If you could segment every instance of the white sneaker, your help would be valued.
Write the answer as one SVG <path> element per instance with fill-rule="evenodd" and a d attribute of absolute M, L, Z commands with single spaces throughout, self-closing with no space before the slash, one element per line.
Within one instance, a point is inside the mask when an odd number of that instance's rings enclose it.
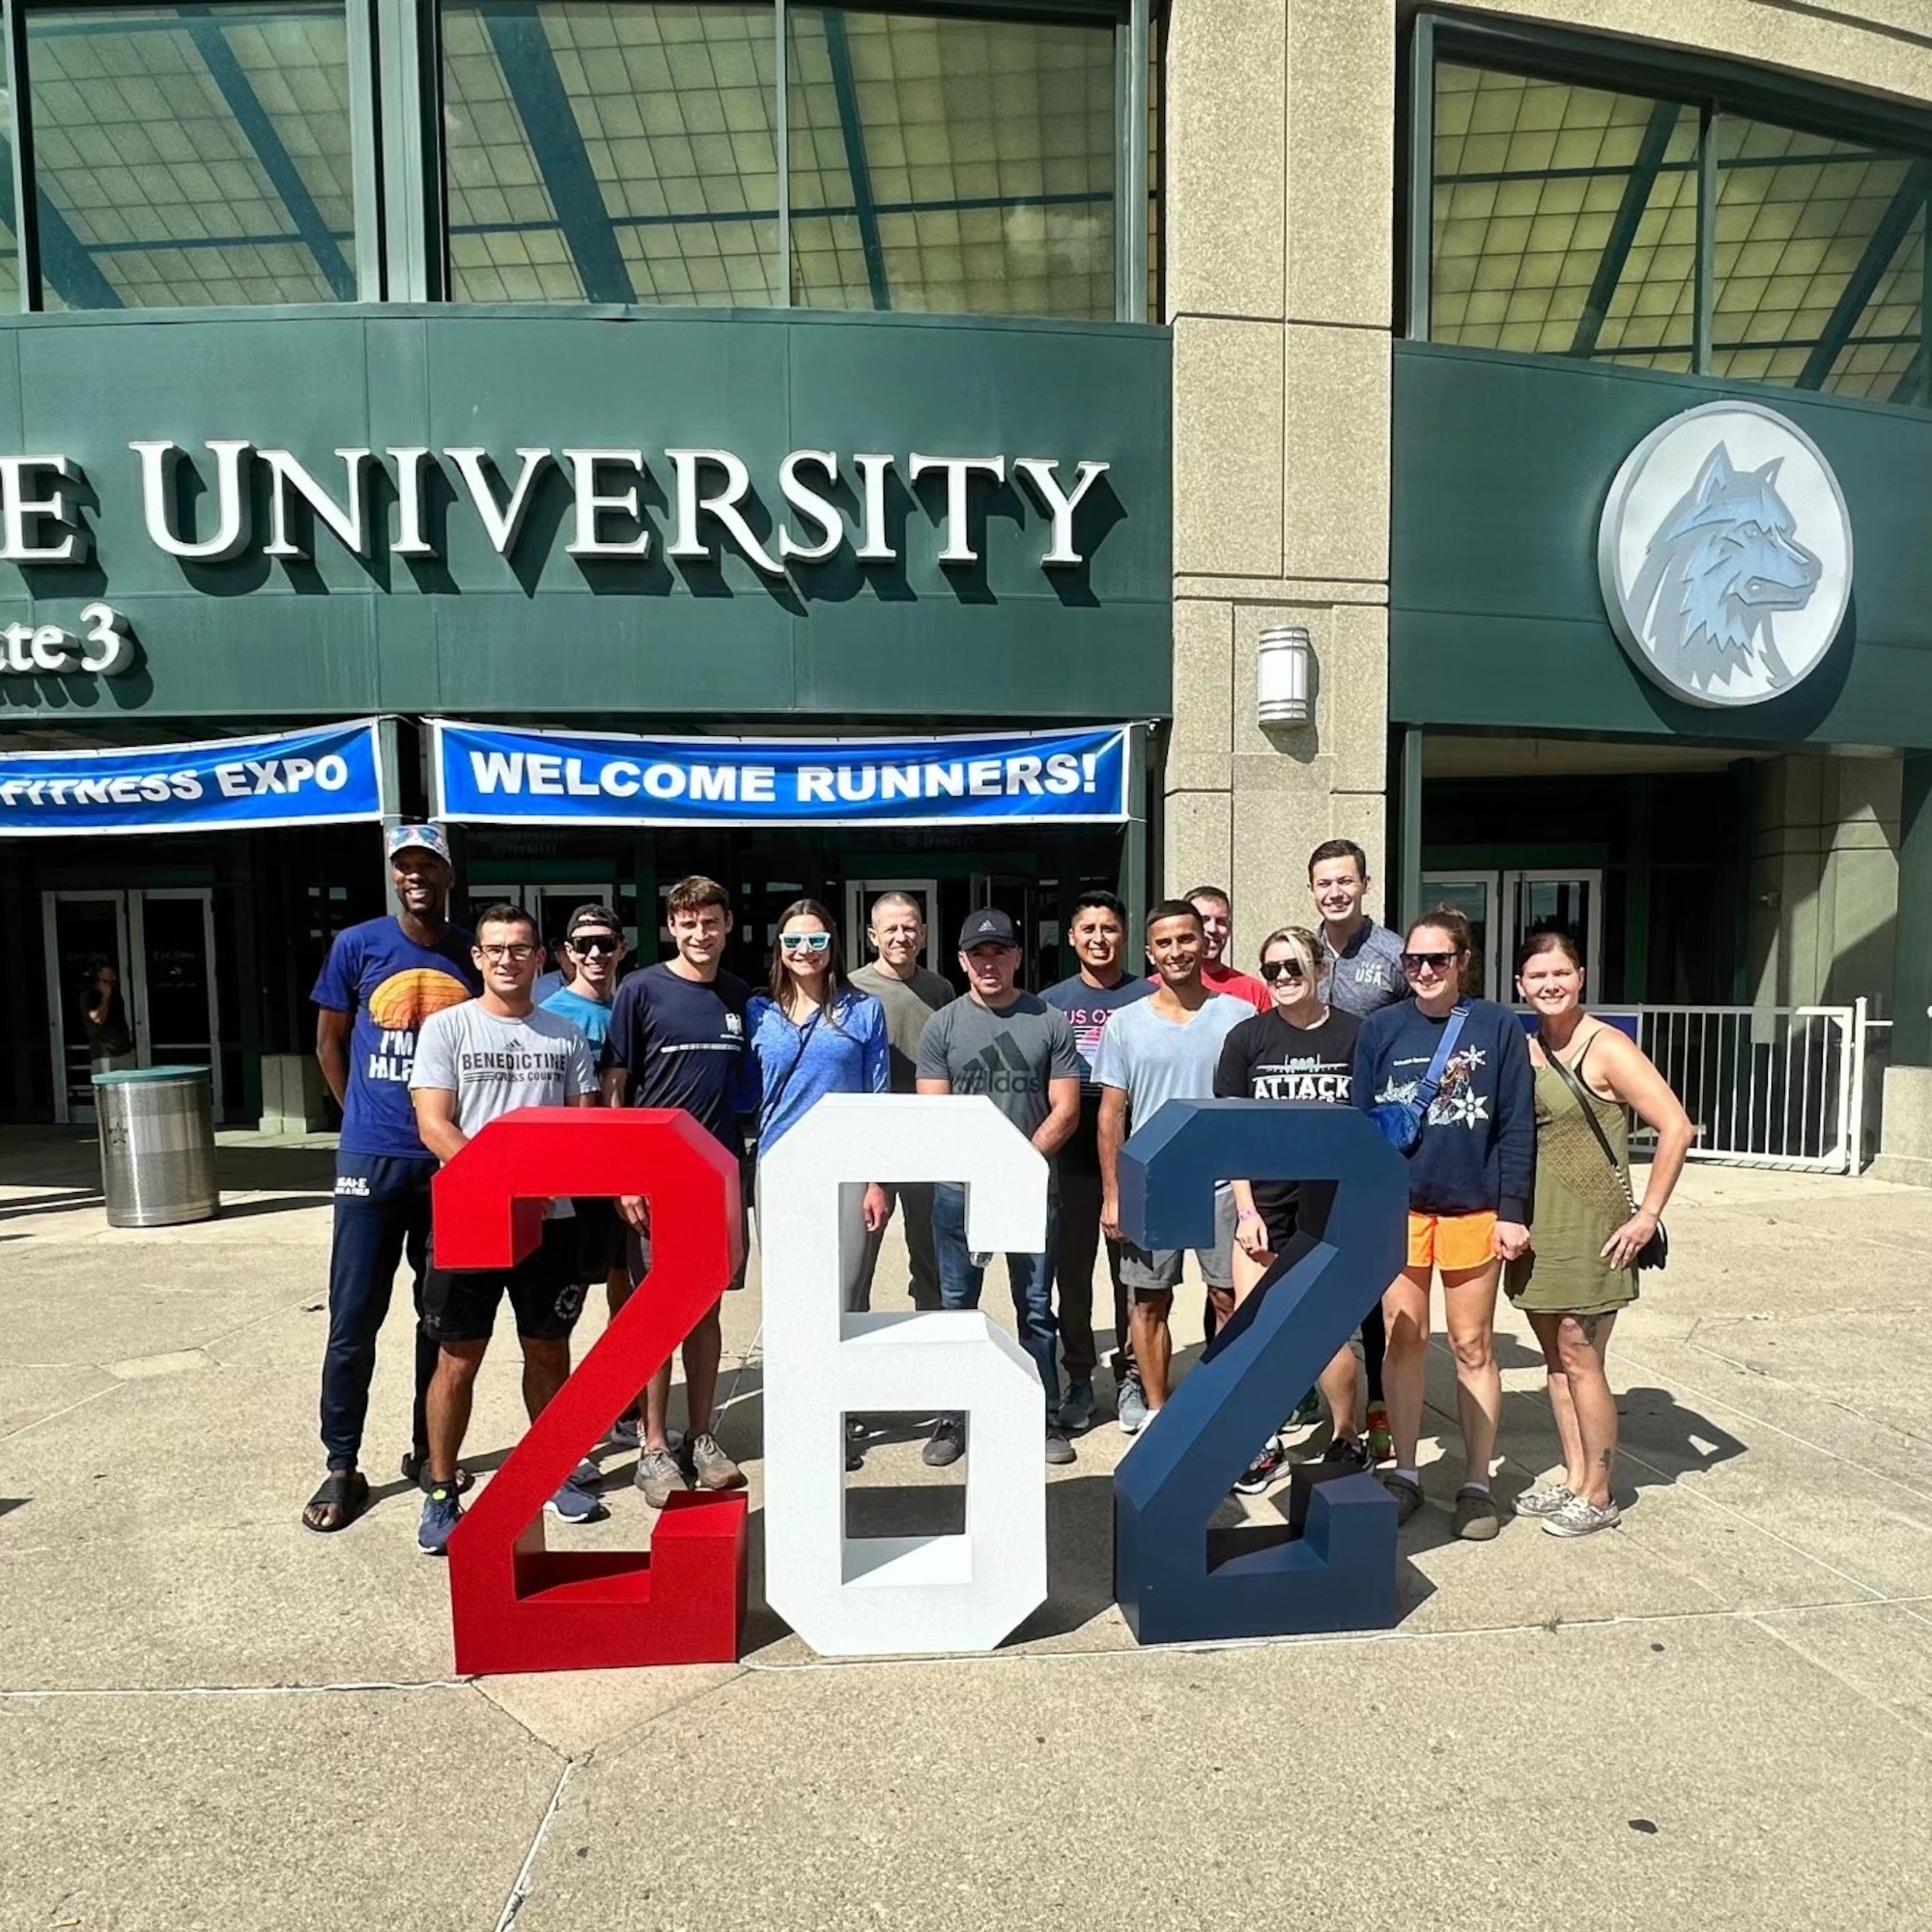
<path fill-rule="evenodd" d="M 1545 1519 L 1542 1525 L 1545 1532 L 1558 1537 L 1577 1538 L 1617 1526 L 1622 1514 L 1614 1502 L 1601 1508 L 1582 1496 L 1572 1494 L 1557 1513 Z"/>
<path fill-rule="evenodd" d="M 1514 1512 L 1519 1516 L 1537 1518 L 1553 1518 L 1574 1498 L 1574 1493 L 1563 1484 L 1539 1485 L 1517 1498 L 1513 1506 Z"/>

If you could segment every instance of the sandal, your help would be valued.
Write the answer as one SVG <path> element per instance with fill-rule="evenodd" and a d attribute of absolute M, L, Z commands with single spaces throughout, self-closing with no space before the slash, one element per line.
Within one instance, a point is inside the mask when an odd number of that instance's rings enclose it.
<path fill-rule="evenodd" d="M 302 1526 L 313 1534 L 332 1534 L 346 1528 L 361 1515 L 368 1505 L 370 1493 L 366 1478 L 356 1468 L 330 1472 L 305 1506 L 301 1518 Z M 315 1520 L 321 1512 L 334 1512 L 332 1520 Z"/>
<path fill-rule="evenodd" d="M 430 1488 L 427 1454 L 412 1450 L 405 1453 L 401 1459 L 400 1473 L 405 1480 L 426 1493 Z M 469 1471 L 459 1463 L 453 1487 L 458 1494 L 466 1493 L 472 1486 L 473 1478 Z"/>

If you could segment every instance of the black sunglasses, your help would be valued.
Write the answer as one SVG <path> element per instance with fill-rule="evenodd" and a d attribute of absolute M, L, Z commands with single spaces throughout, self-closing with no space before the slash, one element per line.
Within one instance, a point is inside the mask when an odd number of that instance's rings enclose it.
<path fill-rule="evenodd" d="M 592 936 L 572 936 L 566 943 L 572 951 L 590 956 L 601 956 L 617 952 L 622 942 L 614 937 L 601 934 Z"/>
<path fill-rule="evenodd" d="M 1281 960 L 1263 963 L 1260 969 L 1263 980 L 1271 985 L 1283 978 L 1293 982 L 1306 980 L 1306 973 L 1300 964 L 1292 960 Z"/>
<path fill-rule="evenodd" d="M 1438 971 L 1445 971 L 1459 955 L 1454 952 L 1406 952 L 1401 956 L 1406 969 L 1411 972 L 1429 968 Z"/>

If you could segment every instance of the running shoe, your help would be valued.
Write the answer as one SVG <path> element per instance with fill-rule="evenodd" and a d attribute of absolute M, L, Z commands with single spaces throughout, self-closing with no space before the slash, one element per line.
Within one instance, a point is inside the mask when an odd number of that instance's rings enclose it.
<path fill-rule="evenodd" d="M 715 1492 L 734 1490 L 745 1486 L 747 1480 L 741 1468 L 721 1446 L 714 1435 L 708 1432 L 692 1436 L 686 1456 L 686 1461 L 698 1487 Z"/>
<path fill-rule="evenodd" d="M 1321 1460 L 1323 1464 L 1346 1464 L 1358 1469 L 1368 1469 L 1371 1465 L 1370 1452 L 1364 1439 L 1344 1435 L 1333 1439 L 1324 1451 Z"/>
<path fill-rule="evenodd" d="M 651 1507 L 662 1509 L 673 1493 L 688 1490 L 691 1486 L 676 1457 L 669 1449 L 645 1449 L 639 1456 L 634 1481 Z"/>
<path fill-rule="evenodd" d="M 1132 1436 L 1140 1431 L 1148 1419 L 1149 1414 L 1144 1392 L 1139 1382 L 1131 1378 L 1120 1386 L 1117 1398 L 1118 1424 L 1122 1433 Z"/>
<path fill-rule="evenodd" d="M 611 1445 L 621 1450 L 635 1450 L 641 1444 L 642 1419 L 639 1412 L 630 1411 L 619 1417 L 611 1427 L 607 1438 Z"/>
<path fill-rule="evenodd" d="M 1286 1450 L 1276 1435 L 1270 1437 L 1233 1487 L 1235 1493 L 1248 1495 L 1262 1494 L 1288 1465 Z"/>
<path fill-rule="evenodd" d="M 1621 1511 L 1613 1501 L 1606 1506 L 1598 1506 L 1582 1496 L 1572 1493 L 1558 1513 L 1546 1518 L 1542 1525 L 1545 1532 L 1555 1536 L 1571 1538 L 1580 1537 L 1617 1526 L 1621 1520 Z"/>
<path fill-rule="evenodd" d="M 574 1523 L 586 1523 L 603 1520 L 609 1513 L 594 1486 L 598 1471 L 581 1465 L 545 1506 L 562 1520 Z"/>
<path fill-rule="evenodd" d="M 939 1420 L 922 1453 L 922 1459 L 926 1465 L 936 1467 L 950 1466 L 964 1453 L 963 1425 L 959 1418 L 948 1416 Z"/>
<path fill-rule="evenodd" d="M 1091 1379 L 1074 1379 L 1069 1381 L 1066 1393 L 1059 1403 L 1058 1421 L 1061 1429 L 1070 1435 L 1082 1432 L 1091 1425 L 1094 1410 L 1094 1392 Z"/>
<path fill-rule="evenodd" d="M 1310 1426 L 1319 1421 L 1321 1415 L 1321 1404 L 1319 1392 L 1312 1390 L 1298 1403 L 1284 1426 L 1289 1429 L 1296 1429 Z"/>
<path fill-rule="evenodd" d="M 463 1512 L 453 1484 L 435 1484 L 426 1494 L 418 1529 L 417 1546 L 420 1553 L 432 1556 L 444 1556 L 451 1536 L 462 1517 Z"/>
<path fill-rule="evenodd" d="M 1536 1518 L 1554 1518 L 1574 1498 L 1574 1492 L 1559 1483 L 1536 1487 L 1518 1497 L 1513 1506 L 1516 1515 Z"/>
<path fill-rule="evenodd" d="M 1048 1429 L 1045 1439 L 1045 1462 L 1052 1465 L 1065 1465 L 1073 1463 L 1076 1460 L 1075 1452 L 1064 1430 L 1057 1426 Z"/>
<path fill-rule="evenodd" d="M 1367 1417 L 1369 1447 L 1373 1461 L 1378 1463 L 1389 1461 L 1394 1455 L 1393 1439 L 1387 1408 L 1383 1403 L 1376 1402 L 1369 1406 Z"/>

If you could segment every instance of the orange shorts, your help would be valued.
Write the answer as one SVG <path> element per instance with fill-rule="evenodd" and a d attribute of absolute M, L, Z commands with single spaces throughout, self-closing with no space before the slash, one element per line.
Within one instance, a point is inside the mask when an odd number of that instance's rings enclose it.
<path fill-rule="evenodd" d="M 1459 1216 L 1435 1216 L 1410 1211 L 1407 1217 L 1407 1265 L 1417 1268 L 1435 1266 L 1450 1271 L 1481 1268 L 1495 1259 L 1492 1241 L 1498 1217 L 1492 1210 Z"/>

